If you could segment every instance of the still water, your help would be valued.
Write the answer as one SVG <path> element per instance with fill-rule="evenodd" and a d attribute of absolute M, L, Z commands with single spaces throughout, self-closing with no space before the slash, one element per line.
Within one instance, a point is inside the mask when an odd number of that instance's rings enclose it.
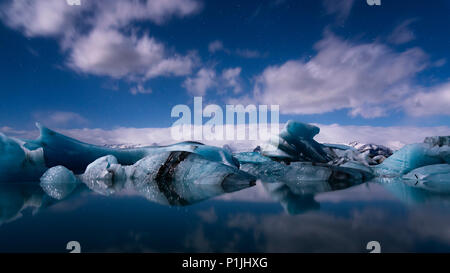
<path fill-rule="evenodd" d="M 255 186 L 236 192 L 220 195 L 191 205 L 173 207 L 152 202 L 145 198 L 132 192 L 123 192 L 109 196 L 100 195 L 82 186 L 62 201 L 50 198 L 37 183 L 0 184 L 0 252 L 69 252 L 66 248 L 68 241 L 79 241 L 82 252 L 370 252 L 366 248 L 368 241 L 379 241 L 382 252 L 450 252 L 450 195 L 439 195 L 400 182 L 388 184 L 370 182 L 349 187 L 345 189 L 311 194 L 294 193 L 285 185 L 265 185 L 258 181 Z"/>

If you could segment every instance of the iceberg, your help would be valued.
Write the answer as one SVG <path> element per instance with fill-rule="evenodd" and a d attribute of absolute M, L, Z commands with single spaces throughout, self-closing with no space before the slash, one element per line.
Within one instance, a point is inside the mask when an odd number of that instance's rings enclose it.
<path fill-rule="evenodd" d="M 35 181 L 45 172 L 46 168 L 43 156 L 43 149 L 38 149 L 31 151 L 24 147 L 24 142 L 14 138 L 10 138 L 1 133 L 0 134 L 0 182 L 5 182 L 14 181 L 18 182 Z"/>
<path fill-rule="evenodd" d="M 265 147 L 262 151 L 263 155 L 282 161 L 307 161 L 324 163 L 331 160 L 323 149 L 321 145 L 312 138 L 319 133 L 320 129 L 313 125 L 292 121 L 288 121 L 282 131 L 276 139 L 275 141 L 270 141 L 268 146 Z"/>
<path fill-rule="evenodd" d="M 88 164 L 103 156 L 110 155 L 116 157 L 119 163 L 125 165 L 130 165 L 147 156 L 163 152 L 180 151 L 192 152 L 204 157 L 209 160 L 220 162 L 226 165 L 238 167 L 238 162 L 232 156 L 230 152 L 221 148 L 206 145 L 196 142 L 184 142 L 166 146 L 151 146 L 139 148 L 135 148 L 117 149 L 93 145 L 81 142 L 53 131 L 39 124 L 36 124 L 40 131 L 40 135 L 38 139 L 25 141 L 23 146 L 30 150 L 42 149 L 46 166 L 50 168 L 58 165 L 62 165 L 71 170 L 77 174 L 83 173 Z"/>
<path fill-rule="evenodd" d="M 47 170 L 40 179 L 40 185 L 45 192 L 51 197 L 58 200 L 62 200 L 71 194 L 80 183 L 73 173 L 73 172 L 62 166 L 57 166 Z"/>
<path fill-rule="evenodd" d="M 405 174 L 415 169 L 429 165 L 449 163 L 450 146 L 433 146 L 428 143 L 419 143 L 415 144 L 410 144 L 405 146 L 378 165 L 373 168 L 378 175 L 391 175 L 396 176 Z"/>
<path fill-rule="evenodd" d="M 67 196 L 76 186 L 78 181 L 83 183 L 91 190 L 99 194 L 107 196 L 121 192 L 133 192 L 143 196 L 149 200 L 163 204 L 181 206 L 192 204 L 218 195 L 243 189 L 255 185 L 254 177 L 236 168 L 212 160 L 208 160 L 198 154 L 181 151 L 175 152 L 164 152 L 145 157 L 134 164 L 122 166 L 114 156 L 110 155 L 99 158 L 87 166 L 86 171 L 77 176 L 62 166 L 51 167 L 41 179 L 41 184 L 48 194 L 57 199 L 61 196 Z"/>
<path fill-rule="evenodd" d="M 403 176 L 403 180 L 408 184 L 416 186 L 420 188 L 425 189 L 432 192 L 445 193 L 450 193 L 450 164 L 437 164 L 435 165 L 430 165 L 418 168 L 411 171 Z"/>

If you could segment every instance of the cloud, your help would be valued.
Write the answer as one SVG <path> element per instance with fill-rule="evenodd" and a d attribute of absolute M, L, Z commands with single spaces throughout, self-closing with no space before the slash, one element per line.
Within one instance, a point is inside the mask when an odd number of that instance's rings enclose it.
<path fill-rule="evenodd" d="M 315 46 L 317 53 L 314 57 L 307 61 L 299 60 L 290 60 L 281 65 L 269 66 L 257 78 L 254 90 L 254 101 L 264 104 L 279 104 L 281 113 L 290 114 L 319 114 L 342 109 L 350 109 L 349 115 L 360 115 L 367 118 L 372 118 L 387 115 L 389 110 L 398 109 L 400 103 L 413 94 L 416 88 L 412 83 L 416 75 L 428 66 L 428 56 L 419 48 L 412 48 L 402 52 L 396 52 L 379 42 L 358 44 L 343 40 L 328 32 Z"/>
<path fill-rule="evenodd" d="M 202 68 L 197 72 L 195 76 L 187 78 L 183 83 L 183 87 L 187 89 L 189 93 L 198 96 L 202 96 L 206 95 L 207 91 L 214 89 L 219 89 L 219 91 L 226 92 L 229 88 L 236 94 L 242 92 L 242 80 L 240 76 L 242 69 L 241 67 L 231 68 L 223 69 L 221 74 L 218 75 L 214 68 Z"/>
<path fill-rule="evenodd" d="M 37 112 L 33 114 L 34 119 L 39 122 L 47 126 L 55 127 L 59 128 L 68 126 L 72 128 L 75 126 L 84 125 L 88 124 L 88 120 L 79 114 L 78 113 L 61 111 L 55 111 L 53 112 Z"/>
<path fill-rule="evenodd" d="M 210 68 L 201 68 L 194 77 L 188 77 L 183 84 L 184 87 L 192 94 L 198 96 L 203 96 L 205 95 L 207 90 L 212 88 L 212 87 L 216 86 L 215 78 L 216 78 L 216 71 Z"/>
<path fill-rule="evenodd" d="M 354 3 L 354 0 L 344 0 L 340 1 L 330 0 L 323 0 L 323 5 L 325 8 L 327 14 L 330 15 L 336 15 L 338 21 L 342 22 L 346 20 L 350 14 L 351 11 Z"/>
<path fill-rule="evenodd" d="M 234 68 L 224 69 L 221 76 L 225 87 L 229 87 L 232 88 L 234 93 L 236 94 L 241 92 L 242 91 L 242 87 L 240 75 L 242 70 L 241 67 L 238 67 Z"/>
<path fill-rule="evenodd" d="M 163 24 L 172 17 L 183 17 L 197 13 L 203 6 L 196 0 L 156 0 L 134 1 L 108 1 L 100 1 L 101 9 L 100 16 L 97 17 L 98 21 L 97 24 L 109 26 L 124 26 L 135 20 L 139 20 L 143 21 L 148 20 L 157 24 Z"/>
<path fill-rule="evenodd" d="M 63 0 L 10 0 L 2 5 L 1 19 L 9 26 L 23 32 L 28 36 L 49 36 L 61 34 L 74 25 L 80 23 L 79 16 L 82 15 L 90 17 L 82 21 L 100 27 L 120 27 L 128 25 L 133 21 L 150 21 L 157 24 L 162 24 L 173 17 L 183 17 L 194 14 L 202 9 L 202 5 L 196 0 L 172 0 L 128 1 L 92 0 L 83 0 L 81 6 L 73 6 L 69 5 Z M 88 13 L 81 13 L 88 10 Z"/>
<path fill-rule="evenodd" d="M 138 34 L 139 30 L 134 23 L 149 21 L 155 24 L 162 24 L 174 17 L 183 17 L 194 14 L 203 8 L 198 0 L 162 0 L 140 1 L 83 1 L 81 6 L 71 6 L 61 0 L 19 0 L 9 1 L 2 6 L 1 19 L 10 27 L 21 31 L 28 37 L 51 36 L 56 38 L 68 57 L 66 64 L 77 72 L 110 77 L 135 82 L 144 82 L 155 77 L 166 76 L 184 76 L 191 73 L 198 60 L 196 54 L 192 52 L 183 55 L 168 49 L 166 45 L 147 34 Z"/>
<path fill-rule="evenodd" d="M 385 145 L 394 149 L 398 149 L 407 144 L 423 142 L 426 136 L 438 136 L 450 135 L 450 127 L 446 126 L 429 127 L 399 126 L 391 126 L 385 127 L 379 126 L 364 126 L 342 125 L 336 124 L 326 125 L 316 124 L 320 129 L 320 133 L 315 138 L 317 141 L 325 143 L 336 143 L 347 144 L 353 141 L 357 141 L 361 143 L 372 143 Z"/>
<path fill-rule="evenodd" d="M 409 98 L 404 102 L 404 107 L 409 115 L 414 116 L 419 116 L 442 115 L 450 115 L 450 83 L 446 83 L 432 88 L 428 91 L 422 91 L 415 94 Z"/>
<path fill-rule="evenodd" d="M 410 29 L 410 25 L 416 21 L 418 21 L 415 19 L 410 19 L 403 22 L 394 29 L 388 38 L 389 42 L 390 42 L 394 44 L 402 44 L 407 43 L 415 39 L 416 37 L 413 31 Z"/>
<path fill-rule="evenodd" d="M 138 77 L 144 79 L 148 79 L 160 76 L 180 76 L 190 74 L 195 64 L 195 57 L 190 55 L 184 56 L 179 56 L 168 53 L 164 45 L 153 38 L 146 35 L 139 37 L 134 34 L 127 36 L 115 29 L 95 29 L 90 34 L 79 39 L 74 43 L 68 63 L 71 68 L 78 71 L 92 74 L 109 76 L 114 78 L 131 77 Z"/>
<path fill-rule="evenodd" d="M 71 23 L 73 17 L 81 8 L 69 6 L 66 1 L 56 0 L 18 0 L 5 3 L 1 6 L 0 16 L 3 22 L 12 28 L 20 30 L 28 37 L 41 36 L 53 36 L 61 34 Z"/>
<path fill-rule="evenodd" d="M 133 95 L 142 94 L 148 94 L 152 93 L 152 89 L 149 88 L 145 88 L 142 84 L 138 84 L 137 86 L 131 88 L 130 91 Z"/>
<path fill-rule="evenodd" d="M 218 40 L 216 40 L 212 42 L 208 45 L 208 51 L 211 53 L 213 53 L 224 50 L 224 47 L 222 41 Z"/>

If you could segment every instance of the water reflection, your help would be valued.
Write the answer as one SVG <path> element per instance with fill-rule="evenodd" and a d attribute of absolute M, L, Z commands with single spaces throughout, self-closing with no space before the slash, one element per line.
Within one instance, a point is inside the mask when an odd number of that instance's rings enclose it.
<path fill-rule="evenodd" d="M 38 182 L 0 184 L 0 238 L 3 242 L 0 251 L 64 251 L 62 244 L 69 240 L 84 239 L 83 246 L 86 251 L 138 252 L 149 251 L 239 252 L 244 251 L 267 252 L 365 252 L 365 242 L 379 239 L 385 252 L 410 251 L 450 251 L 450 220 L 446 216 L 450 210 L 450 195 L 428 190 L 422 186 L 405 181 L 373 181 L 362 184 L 334 184 L 329 182 L 301 181 L 294 183 L 270 183 L 258 182 L 256 186 L 230 193 L 218 184 L 212 185 L 200 184 L 176 190 L 179 197 L 187 202 L 172 202 L 157 187 L 134 187 L 132 183 L 106 195 L 78 182 L 73 190 L 62 183 L 52 184 L 53 188 L 42 187 Z M 47 250 L 42 243 L 36 246 L 36 240 L 55 241 Z M 64 197 L 59 200 L 46 193 L 57 193 Z"/>
<path fill-rule="evenodd" d="M 107 192 L 97 184 L 87 184 L 80 181 L 69 183 L 65 181 L 53 181 L 53 183 L 34 182 L 28 183 L 0 183 L 0 224 L 7 223 L 21 217 L 21 211 L 31 208 L 34 215 L 41 210 L 60 202 L 70 201 L 85 193 L 94 193 L 111 197 L 118 196 L 140 196 L 151 202 L 169 206 L 188 206 L 216 197 L 248 188 L 254 185 L 248 181 L 241 183 L 203 183 L 199 180 L 195 183 L 186 183 L 186 181 L 173 180 L 168 183 L 169 187 L 164 188 L 148 181 L 136 180 L 124 180 L 120 186 L 116 186 L 114 191 Z M 288 214 L 294 215 L 320 209 L 321 205 L 316 199 L 317 195 L 329 192 L 340 191 L 362 184 L 356 182 L 340 183 L 329 181 L 302 181 L 268 182 L 258 181 L 264 190 L 264 194 L 280 204 Z M 450 195 L 446 192 L 436 192 L 435 188 L 429 189 L 425 185 L 399 179 L 375 179 L 369 182 L 363 183 L 365 185 L 379 185 L 388 192 L 394 195 L 396 199 L 407 204 L 420 204 L 430 202 L 450 203 Z M 235 200 L 257 202 L 258 196 L 246 194 L 244 191 L 242 197 Z M 233 201 L 233 198 L 221 198 L 224 200 Z"/>

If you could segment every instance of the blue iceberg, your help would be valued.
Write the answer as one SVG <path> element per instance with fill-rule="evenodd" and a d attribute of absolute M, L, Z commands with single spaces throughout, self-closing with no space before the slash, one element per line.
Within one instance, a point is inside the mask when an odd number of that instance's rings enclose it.
<path fill-rule="evenodd" d="M 83 174 L 75 175 L 63 166 L 56 166 L 49 169 L 41 179 L 41 185 L 48 194 L 57 199 L 61 199 L 68 195 L 76 188 L 78 183 L 82 183 L 94 192 L 106 196 L 122 192 L 135 193 L 155 202 L 170 205 L 189 205 L 218 195 L 243 189 L 255 185 L 254 177 L 236 168 L 212 160 L 208 160 L 201 156 L 193 153 L 180 151 L 176 152 L 163 152 L 145 157 L 132 165 L 120 165 L 116 157 L 109 155 L 99 158 L 87 166 L 86 170 Z"/>
<path fill-rule="evenodd" d="M 269 142 L 269 145 L 273 145 L 275 149 L 271 147 L 267 149 L 263 149 L 262 154 L 271 158 L 284 161 L 307 161 L 324 163 L 330 160 L 330 159 L 326 152 L 322 149 L 322 145 L 314 140 L 313 137 L 319 133 L 320 129 L 313 125 L 292 121 L 288 121 L 280 134 L 275 141 Z"/>
<path fill-rule="evenodd" d="M 36 140 L 20 140 L 0 134 L 0 182 L 40 181 L 40 185 L 47 195 L 56 200 L 61 200 L 73 194 L 83 185 L 90 190 L 103 195 L 110 195 L 126 191 L 136 193 L 156 202 L 171 205 L 187 205 L 218 195 L 252 186 L 257 179 L 266 184 L 282 184 L 290 189 L 294 195 L 331 190 L 352 186 L 375 178 L 378 182 L 388 184 L 393 182 L 414 183 L 416 187 L 441 192 L 447 192 L 449 183 L 450 137 L 440 136 L 426 138 L 424 143 L 410 144 L 395 152 L 381 145 L 369 144 L 321 144 L 313 139 L 321 130 L 315 126 L 298 122 L 289 121 L 276 139 L 262 148 L 258 147 L 252 152 L 232 153 L 231 149 L 211 146 L 196 142 L 183 142 L 171 145 L 120 149 L 91 145 L 63 135 L 39 125 L 40 135 Z"/>
<path fill-rule="evenodd" d="M 130 165 L 147 156 L 163 152 L 178 151 L 183 151 L 195 153 L 210 160 L 220 162 L 227 165 L 238 167 L 238 163 L 229 152 L 221 148 L 206 145 L 196 142 L 184 142 L 166 146 L 152 146 L 139 148 L 117 149 L 87 144 L 63 135 L 37 124 L 40 131 L 39 139 L 26 141 L 23 146 L 30 150 L 35 150 L 42 149 L 46 166 L 50 168 L 59 165 L 63 165 L 77 174 L 83 173 L 88 165 L 97 159 L 104 156 L 109 155 L 116 157 L 119 163 L 125 165 Z"/>
<path fill-rule="evenodd" d="M 435 165 L 430 165 L 418 168 L 413 170 L 406 174 L 402 177 L 408 184 L 416 186 L 425 189 L 429 191 L 443 193 L 450 193 L 450 164 L 437 164 Z"/>
<path fill-rule="evenodd" d="M 24 145 L 24 142 L 14 138 L 10 138 L 1 133 L 0 134 L 0 182 L 6 182 L 13 181 L 17 182 L 36 181 L 45 171 L 47 169 L 44 161 L 42 149 L 37 149 L 33 151 L 28 150 Z"/>

